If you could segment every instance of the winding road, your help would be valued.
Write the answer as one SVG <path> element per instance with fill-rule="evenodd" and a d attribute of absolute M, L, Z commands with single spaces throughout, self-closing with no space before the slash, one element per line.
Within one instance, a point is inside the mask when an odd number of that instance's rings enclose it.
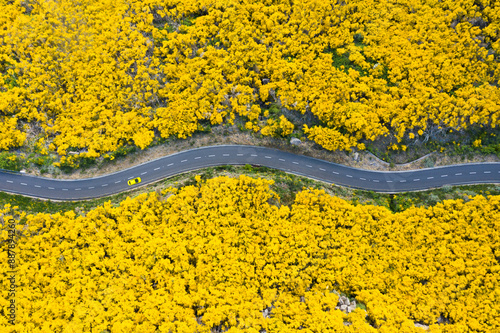
<path fill-rule="evenodd" d="M 263 147 L 236 145 L 220 145 L 192 149 L 163 157 L 122 171 L 98 177 L 75 180 L 61 180 L 0 171 L 0 191 L 53 200 L 82 200 L 108 196 L 185 172 L 220 165 L 243 165 L 248 164 L 264 166 L 322 181 L 348 187 L 379 192 L 392 193 L 423 190 L 448 185 L 457 185 L 487 183 L 500 183 L 500 163 L 484 163 L 456 165 L 409 171 L 396 171 L 386 172 L 357 169 L 309 157 Z M 143 180 L 140 184 L 129 186 L 127 181 L 139 177 Z"/>

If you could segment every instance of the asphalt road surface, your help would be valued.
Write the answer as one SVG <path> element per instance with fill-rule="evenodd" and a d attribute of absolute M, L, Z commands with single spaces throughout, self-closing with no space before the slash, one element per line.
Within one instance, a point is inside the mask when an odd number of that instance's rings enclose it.
<path fill-rule="evenodd" d="M 500 163 L 483 163 L 458 165 L 408 171 L 381 172 L 353 168 L 305 156 L 262 147 L 233 145 L 219 145 L 199 148 L 185 151 L 160 158 L 125 170 L 99 177 L 77 180 L 62 180 L 5 172 L 0 172 L 0 191 L 53 200 L 82 200 L 111 195 L 181 173 L 212 166 L 225 165 L 243 165 L 248 164 L 264 166 L 322 181 L 348 187 L 379 192 L 392 193 L 422 190 L 440 187 L 444 185 L 456 185 L 486 183 L 500 183 Z M 129 186 L 127 181 L 139 177 L 143 180 L 140 184 Z"/>

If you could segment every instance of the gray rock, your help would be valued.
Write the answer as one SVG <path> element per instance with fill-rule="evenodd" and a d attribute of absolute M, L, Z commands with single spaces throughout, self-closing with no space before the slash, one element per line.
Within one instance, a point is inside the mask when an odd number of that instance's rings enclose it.
<path fill-rule="evenodd" d="M 295 145 L 300 145 L 302 143 L 300 139 L 296 138 L 291 138 L 290 143 L 290 144 Z"/>
<path fill-rule="evenodd" d="M 373 69 L 376 69 L 380 64 L 381 63 L 376 63 L 373 67 Z"/>
<path fill-rule="evenodd" d="M 360 153 L 356 152 L 354 154 L 354 159 L 355 161 L 359 161 L 359 154 Z"/>
<path fill-rule="evenodd" d="M 415 327 L 425 329 L 423 330 L 428 330 L 429 328 L 429 326 L 427 325 L 415 322 L 415 324 L 414 322 Z"/>
<path fill-rule="evenodd" d="M 346 312 L 348 311 L 348 306 L 346 305 L 341 305 L 340 308 L 341 311 Z"/>

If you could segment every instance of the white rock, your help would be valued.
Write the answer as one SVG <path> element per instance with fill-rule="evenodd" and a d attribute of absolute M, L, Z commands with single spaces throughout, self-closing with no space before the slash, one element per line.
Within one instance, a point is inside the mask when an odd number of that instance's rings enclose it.
<path fill-rule="evenodd" d="M 300 139 L 296 138 L 291 138 L 290 143 L 290 144 L 295 145 L 300 145 L 302 143 Z"/>

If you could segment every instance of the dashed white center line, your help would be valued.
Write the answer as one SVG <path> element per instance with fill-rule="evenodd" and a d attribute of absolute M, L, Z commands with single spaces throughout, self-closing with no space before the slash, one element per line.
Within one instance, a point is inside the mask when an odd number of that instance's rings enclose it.
<path fill-rule="evenodd" d="M 363 178 L 361 178 L 359 179 L 365 181 L 367 179 Z"/>
<path fill-rule="evenodd" d="M 208 157 L 215 157 L 215 155 L 208 155 Z"/>
<path fill-rule="evenodd" d="M 196 159 L 200 159 L 202 157 L 199 156 L 194 158 L 196 161 Z"/>
<path fill-rule="evenodd" d="M 41 186 L 37 185 L 33 185 L 37 188 L 41 188 Z"/>
<path fill-rule="evenodd" d="M 22 185 L 27 186 L 27 183 L 19 183 Z"/>
<path fill-rule="evenodd" d="M 223 156 L 227 156 L 226 157 L 230 155 L 228 154 L 223 154 Z"/>
<path fill-rule="evenodd" d="M 160 169 L 160 167 L 156 167 L 158 168 L 154 168 L 154 171 L 156 171 Z"/>
<path fill-rule="evenodd" d="M 312 168 L 312 166 L 310 165 L 306 165 L 307 167 Z"/>
<path fill-rule="evenodd" d="M 427 179 L 433 179 L 435 177 L 427 177 Z"/>
<path fill-rule="evenodd" d="M 182 160 L 181 163 L 187 162 L 187 160 Z"/>
<path fill-rule="evenodd" d="M 285 162 L 285 159 L 281 159 L 280 157 L 279 161 Z"/>
<path fill-rule="evenodd" d="M 103 187 L 108 186 L 108 184 L 102 184 L 104 185 L 100 185 Z"/>
<path fill-rule="evenodd" d="M 13 181 L 7 180 L 8 183 L 13 183 Z"/>
<path fill-rule="evenodd" d="M 420 181 L 420 179 L 413 179 L 413 181 Z"/>
<path fill-rule="evenodd" d="M 273 158 L 270 156 L 265 156 L 265 158 L 269 159 Z"/>
<path fill-rule="evenodd" d="M 445 174 L 447 175 L 441 175 L 441 177 L 447 177 L 449 175 Z"/>
<path fill-rule="evenodd" d="M 120 183 L 122 181 L 120 180 L 118 181 L 116 181 L 115 184 Z"/>
<path fill-rule="evenodd" d="M 53 190 L 55 188 L 51 187 L 49 187 L 47 188 Z"/>
<path fill-rule="evenodd" d="M 132 177 L 129 177 L 128 180 L 132 179 L 133 177 L 134 179 L 133 175 Z"/>
<path fill-rule="evenodd" d="M 251 154 L 252 158 L 253 157 L 259 156 L 256 154 Z"/>
<path fill-rule="evenodd" d="M 392 183 L 394 181 L 389 180 L 385 181 L 388 183 Z"/>
<path fill-rule="evenodd" d="M 68 191 L 68 189 L 63 188 L 62 190 L 64 191 Z"/>
<path fill-rule="evenodd" d="M 139 175 L 142 175 L 147 174 L 147 170 L 146 172 L 143 172 Z"/>
<path fill-rule="evenodd" d="M 96 187 L 88 187 L 88 189 L 94 189 Z"/>
<path fill-rule="evenodd" d="M 379 182 L 379 180 L 373 180 L 373 182 Z"/>
<path fill-rule="evenodd" d="M 299 163 L 294 161 L 294 162 L 291 163 L 296 164 L 298 165 Z"/>
<path fill-rule="evenodd" d="M 338 175 L 340 173 L 333 171 L 332 172 L 332 173 Z"/>
<path fill-rule="evenodd" d="M 405 180 L 400 180 L 401 183 L 402 181 L 402 183 L 407 181 Z"/>
<path fill-rule="evenodd" d="M 76 188 L 75 191 L 77 191 L 81 190 L 81 188 Z"/>
<path fill-rule="evenodd" d="M 350 175 L 347 174 L 346 176 L 350 178 L 352 178 L 354 176 Z"/>
<path fill-rule="evenodd" d="M 171 163 L 166 166 L 171 166 L 175 163 Z"/>
<path fill-rule="evenodd" d="M 245 154 L 237 154 L 237 156 L 243 156 Z"/>
<path fill-rule="evenodd" d="M 476 174 L 476 172 L 469 172 L 469 174 Z"/>
<path fill-rule="evenodd" d="M 463 175 L 461 174 L 463 173 L 457 173 L 454 175 L 459 176 Z"/>
<path fill-rule="evenodd" d="M 490 171 L 484 171 L 485 174 L 490 174 L 492 172 Z"/>
<path fill-rule="evenodd" d="M 321 168 L 319 168 L 319 170 L 323 171 L 327 171 L 325 169 Z"/>

